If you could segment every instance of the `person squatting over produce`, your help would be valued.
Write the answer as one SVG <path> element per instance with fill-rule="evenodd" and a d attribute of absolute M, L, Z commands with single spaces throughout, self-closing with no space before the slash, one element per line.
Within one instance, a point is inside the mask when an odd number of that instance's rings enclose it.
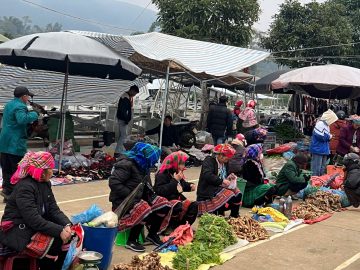
<path fill-rule="evenodd" d="M 39 263 L 41 270 L 46 270 L 50 269 L 54 270 L 61 269 L 67 252 L 62 251 L 62 245 L 68 243 L 71 238 L 71 222 L 59 208 L 56 201 L 49 181 L 51 177 L 55 163 L 51 154 L 47 152 L 28 152 L 20 162 L 16 171 L 11 178 L 11 184 L 15 185 L 12 193 L 7 202 L 1 223 L 0 238 L 0 242 L 4 246 L 0 248 L 3 256 L 7 248 L 16 252 L 21 252 L 32 257 L 40 258 Z"/>
<path fill-rule="evenodd" d="M 186 224 L 187 221 L 191 225 L 196 219 L 198 212 L 198 206 L 197 202 L 192 202 L 183 195 L 183 192 L 195 191 L 196 185 L 188 182 L 184 180 L 184 170 L 186 161 L 189 157 L 187 154 L 181 151 L 177 151 L 167 156 L 162 163 L 160 169 L 155 178 L 154 190 L 159 195 L 167 199 L 175 204 L 173 210 L 170 225 L 173 229 L 180 225 Z"/>
<path fill-rule="evenodd" d="M 242 176 L 247 182 L 244 193 L 243 200 L 243 205 L 246 207 L 252 207 L 255 205 L 262 205 L 265 203 L 271 203 L 274 197 L 277 193 L 276 185 L 270 184 L 264 184 L 265 174 L 262 162 L 263 162 L 262 145 L 260 144 L 254 144 L 249 146 L 245 150 L 243 160 L 239 166 L 242 166 L 243 169 Z"/>
<path fill-rule="evenodd" d="M 293 159 L 288 161 L 282 168 L 279 173 L 277 177 L 276 184 L 278 191 L 278 196 L 287 196 L 296 194 L 307 186 L 310 176 L 306 176 L 302 174 L 301 170 L 307 163 L 308 159 L 306 155 L 300 153 L 295 155 Z"/>
<path fill-rule="evenodd" d="M 346 175 L 345 174 L 344 189 L 346 194 L 352 206 L 358 208 L 360 204 L 360 166 L 359 161 L 360 163 L 360 156 L 354 153 L 350 153 L 346 155 L 345 156 L 343 162 L 343 163 L 345 167 L 345 171 Z"/>
<path fill-rule="evenodd" d="M 241 163 L 242 165 L 243 156 L 247 142 L 243 134 L 240 133 L 236 135 L 234 140 L 232 140 L 231 144 L 235 150 L 236 151 L 234 156 L 230 159 L 228 165 L 230 174 L 231 173 L 233 173 L 238 176 L 242 174 L 242 168 Z"/>
<path fill-rule="evenodd" d="M 312 133 L 310 151 L 312 155 L 311 166 L 312 176 L 320 176 L 324 174 L 328 155 L 330 154 L 330 140 L 332 137 L 329 126 L 338 120 L 337 115 L 333 111 L 329 109 L 321 116 L 320 120 L 318 120 Z"/>
<path fill-rule="evenodd" d="M 224 215 L 225 210 L 230 210 L 230 216 L 235 218 L 239 216 L 239 212 L 242 195 L 239 189 L 234 184 L 236 181 L 236 175 L 228 173 L 227 162 L 235 155 L 235 150 L 228 144 L 218 144 L 213 151 L 213 155 L 205 158 L 202 165 L 197 191 L 197 199 L 199 206 L 199 213 L 200 215 L 206 212 L 220 215 Z"/>
<path fill-rule="evenodd" d="M 119 158 L 109 179 L 110 195 L 109 200 L 112 204 L 113 212 L 141 182 L 145 182 L 144 188 L 139 195 L 134 198 L 133 205 L 127 214 L 119 220 L 119 232 L 131 227 L 129 237 L 125 247 L 137 252 L 144 252 L 145 249 L 138 241 L 144 222 L 148 229 L 149 233 L 146 239 L 159 247 L 162 243 L 157 234 L 167 228 L 171 213 L 171 206 L 168 200 L 155 194 L 151 185 L 150 174 L 150 170 L 156 163 L 159 159 L 161 151 L 158 147 L 149 144 L 137 142 L 131 150 L 123 153 Z"/>
<path fill-rule="evenodd" d="M 246 140 L 248 145 L 264 143 L 264 142 L 266 139 L 268 131 L 264 128 L 262 127 L 260 127 L 246 132 L 245 137 Z"/>

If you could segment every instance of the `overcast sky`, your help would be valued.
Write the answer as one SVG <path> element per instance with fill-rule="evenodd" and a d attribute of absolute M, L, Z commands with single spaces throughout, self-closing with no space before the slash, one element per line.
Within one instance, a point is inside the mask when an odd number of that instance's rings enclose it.
<path fill-rule="evenodd" d="M 272 20 L 272 16 L 277 12 L 280 4 L 286 1 L 284 0 L 259 0 L 260 2 L 262 12 L 260 16 L 260 20 L 255 26 L 258 30 L 264 31 L 268 30 L 268 28 Z M 119 1 L 127 2 L 138 5 L 144 7 L 148 5 L 151 1 L 149 0 L 121 0 Z M 157 10 L 155 5 L 151 4 L 147 7 L 153 10 Z M 312 1 L 313 0 L 300 0 L 300 2 L 304 3 L 308 3 Z M 323 2 L 326 0 L 317 0 L 317 2 Z"/>

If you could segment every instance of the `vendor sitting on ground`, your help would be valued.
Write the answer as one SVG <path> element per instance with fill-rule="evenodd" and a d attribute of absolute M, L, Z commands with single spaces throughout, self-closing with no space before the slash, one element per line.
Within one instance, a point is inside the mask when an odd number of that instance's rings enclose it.
<path fill-rule="evenodd" d="M 273 202 L 273 197 L 277 194 L 277 190 L 275 185 L 271 184 L 264 184 L 265 174 L 262 163 L 263 163 L 262 144 L 254 144 L 249 146 L 245 149 L 244 156 L 242 164 L 243 169 L 242 176 L 247 182 L 246 185 L 243 198 L 243 205 L 246 207 L 252 207 L 255 205 L 261 205 Z"/>
<path fill-rule="evenodd" d="M 198 206 L 197 202 L 192 202 L 183 195 L 183 192 L 195 191 L 196 185 L 188 182 L 184 180 L 185 161 L 190 157 L 185 153 L 181 151 L 177 151 L 166 157 L 163 161 L 158 174 L 156 175 L 154 189 L 157 194 L 171 201 L 177 202 L 173 209 L 170 225 L 173 229 L 180 225 L 186 224 L 187 221 L 191 225 L 196 219 L 198 212 Z"/>
<path fill-rule="evenodd" d="M 288 161 L 282 168 L 277 176 L 276 185 L 278 189 L 278 196 L 285 196 L 294 195 L 298 193 L 298 192 L 306 187 L 311 176 L 302 175 L 301 169 L 307 164 L 308 160 L 307 156 L 301 153 L 294 155 L 293 159 Z"/>
<path fill-rule="evenodd" d="M 346 175 L 344 183 L 344 189 L 349 201 L 353 207 L 358 208 L 360 204 L 360 159 L 359 155 L 358 155 L 354 153 L 350 153 L 346 155 L 345 156 L 343 162 L 346 171 Z"/>
<path fill-rule="evenodd" d="M 264 128 L 262 127 L 258 127 L 258 128 L 251 130 L 247 131 L 245 134 L 245 138 L 247 142 L 248 145 L 255 144 L 263 144 L 266 139 L 268 131 Z"/>
<path fill-rule="evenodd" d="M 348 125 L 342 128 L 341 128 L 340 132 L 339 141 L 336 149 L 336 153 L 342 157 L 349 153 L 353 153 L 360 154 L 360 116 L 355 115 L 351 115 L 349 119 L 352 123 Z"/>
<path fill-rule="evenodd" d="M 175 126 L 172 123 L 173 118 L 169 115 L 167 115 L 164 120 L 162 138 L 162 145 L 161 150 L 167 155 L 171 154 L 173 152 L 172 149 L 177 148 L 178 143 L 179 139 L 176 130 Z M 159 135 L 159 139 L 160 141 L 160 137 L 161 125 L 159 124 L 158 126 L 145 132 L 146 135 L 152 135 L 157 134 Z"/>
<path fill-rule="evenodd" d="M 242 174 L 242 167 L 243 155 L 247 143 L 243 134 L 240 133 L 235 136 L 235 138 L 231 143 L 231 144 L 235 150 L 236 151 L 234 157 L 230 159 L 228 164 L 229 172 L 239 176 L 240 175 Z"/>
<path fill-rule="evenodd" d="M 8 200 L 1 223 L 0 237 L 0 241 L 3 246 L 0 250 L 3 252 L 7 249 L 26 254 L 33 257 L 40 258 L 39 263 L 41 270 L 55 269 L 53 270 L 61 269 L 66 255 L 62 250 L 62 245 L 70 240 L 71 236 L 71 222 L 59 208 L 51 188 L 50 180 L 55 163 L 51 154 L 47 152 L 28 152 L 20 162 L 16 171 L 11 178 L 10 182 L 15 186 L 14 190 Z"/>
<path fill-rule="evenodd" d="M 119 220 L 119 232 L 131 227 L 129 237 L 125 247 L 137 252 L 143 252 L 146 250 L 138 241 L 144 222 L 148 229 L 149 233 L 146 239 L 158 247 L 162 243 L 158 235 L 158 233 L 166 229 L 168 222 L 167 216 L 170 210 L 170 203 L 164 198 L 156 195 L 151 186 L 150 174 L 150 170 L 156 163 L 159 159 L 161 151 L 158 147 L 143 143 L 138 142 L 130 151 L 125 152 L 121 155 L 115 164 L 114 169 L 109 179 L 110 195 L 109 199 L 114 211 L 124 200 L 128 199 L 130 194 L 141 182 L 145 183 L 144 187 L 137 196 L 133 199 L 132 206 L 128 213 Z"/>
<path fill-rule="evenodd" d="M 224 215 L 225 210 L 230 210 L 230 216 L 235 218 L 239 216 L 239 212 L 242 195 L 238 188 L 231 185 L 234 180 L 236 181 L 236 175 L 228 173 L 227 162 L 235 155 L 235 150 L 228 144 L 218 144 L 213 151 L 214 154 L 205 158 L 202 165 L 197 191 L 197 200 L 199 204 L 199 213 L 200 215 L 206 212 L 220 215 Z"/>

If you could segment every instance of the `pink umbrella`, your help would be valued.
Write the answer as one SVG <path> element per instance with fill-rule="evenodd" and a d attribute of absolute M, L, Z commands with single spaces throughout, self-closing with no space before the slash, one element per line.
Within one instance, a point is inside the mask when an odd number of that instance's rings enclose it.
<path fill-rule="evenodd" d="M 273 90 L 290 88 L 294 90 L 307 93 L 315 97 L 336 99 L 355 98 L 360 97 L 360 69 L 347 66 L 330 64 L 332 65 L 314 66 L 306 67 L 290 71 L 282 75 L 276 80 L 272 81 L 271 85 Z"/>

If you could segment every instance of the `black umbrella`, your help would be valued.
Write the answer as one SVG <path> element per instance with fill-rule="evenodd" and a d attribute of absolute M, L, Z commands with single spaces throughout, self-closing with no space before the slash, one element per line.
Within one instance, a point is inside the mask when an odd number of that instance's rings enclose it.
<path fill-rule="evenodd" d="M 8 41 L 0 45 L 0 62 L 4 64 L 21 67 L 29 69 L 37 69 L 50 71 L 61 72 L 65 74 L 61 106 L 62 117 L 61 126 L 61 144 L 60 151 L 59 170 L 61 169 L 62 151 L 64 143 L 65 129 L 65 110 L 67 97 L 68 79 L 68 75 L 77 75 L 102 78 L 133 80 L 141 73 L 141 69 L 126 58 L 123 57 L 108 47 L 95 40 L 78 34 L 67 32 L 51 32 L 47 33 L 40 33 L 25 36 Z"/>
<path fill-rule="evenodd" d="M 267 94 L 269 94 L 271 91 L 271 82 L 275 80 L 281 76 L 279 75 L 281 75 L 288 72 L 290 70 L 278 70 L 263 77 L 257 80 L 256 79 L 255 85 L 255 89 L 254 87 L 256 93 Z"/>

